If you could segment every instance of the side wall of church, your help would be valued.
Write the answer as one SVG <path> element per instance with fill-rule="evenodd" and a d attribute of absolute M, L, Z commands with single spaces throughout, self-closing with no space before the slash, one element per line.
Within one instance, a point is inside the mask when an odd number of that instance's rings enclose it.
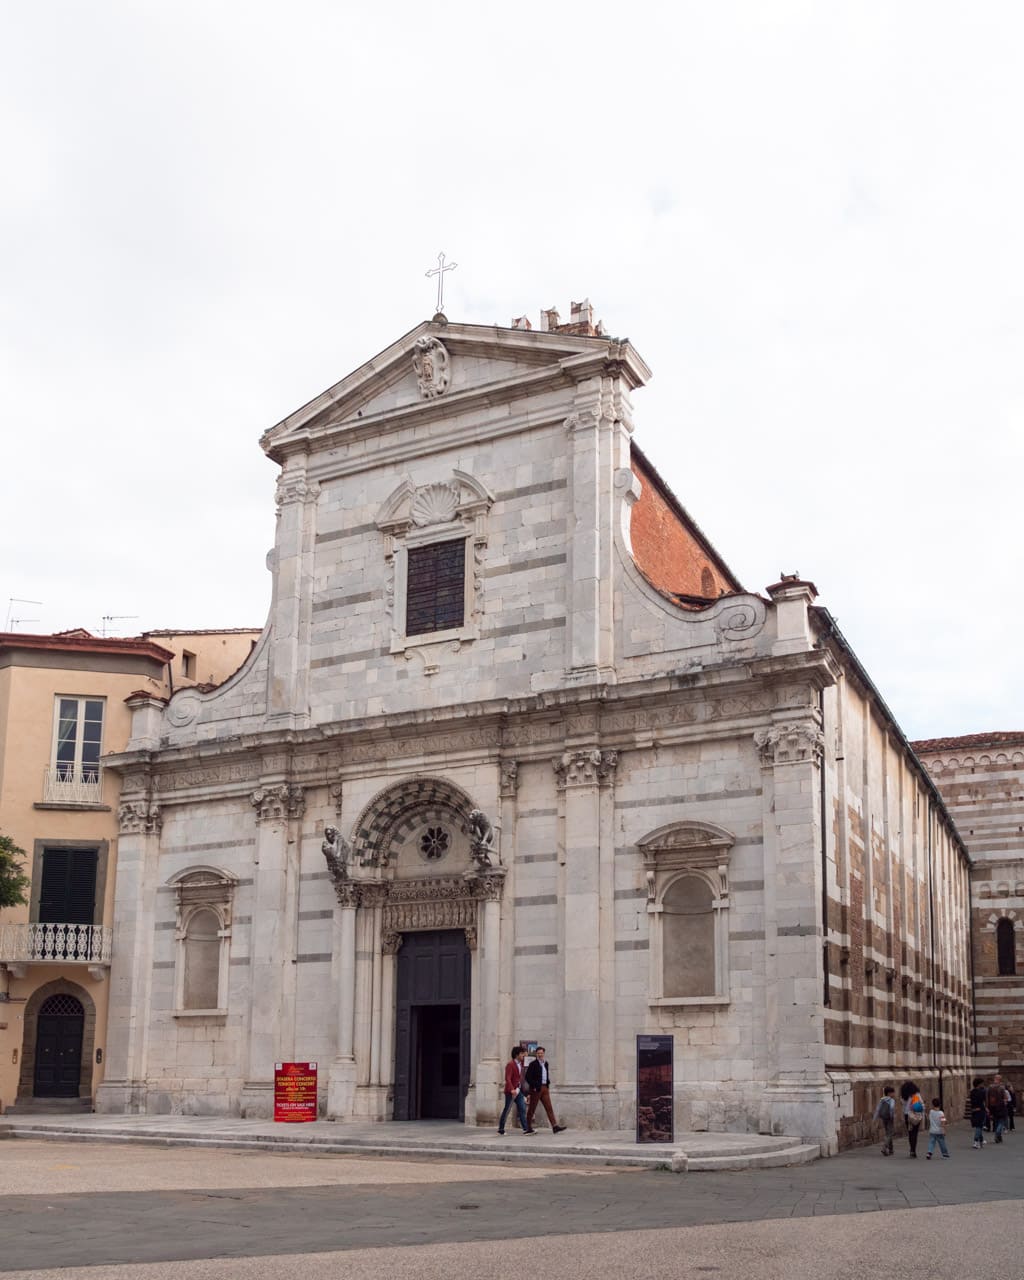
<path fill-rule="evenodd" d="M 1024 733 L 1002 733 L 922 742 L 915 745 L 958 824 L 972 858 L 972 930 L 974 970 L 976 1048 L 975 1069 L 985 1075 L 999 1071 L 1019 1089 L 1024 1086 Z M 998 941 L 1000 924 L 1003 930 L 1011 933 L 1012 948 L 1005 943 L 1001 964 Z"/>
<path fill-rule="evenodd" d="M 911 752 L 852 672 L 824 695 L 826 741 L 835 748 L 827 753 L 825 783 L 828 830 L 824 833 L 828 876 L 828 976 L 824 996 L 829 1069 L 835 1089 L 843 1142 L 872 1138 L 871 1116 L 883 1085 L 912 1077 L 929 1097 L 940 1096 L 949 1115 L 961 1114 L 970 1071 L 969 870 L 954 830 Z"/>

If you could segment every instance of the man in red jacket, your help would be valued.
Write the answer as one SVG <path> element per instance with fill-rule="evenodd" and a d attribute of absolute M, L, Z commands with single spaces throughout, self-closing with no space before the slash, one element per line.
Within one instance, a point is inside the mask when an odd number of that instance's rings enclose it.
<path fill-rule="evenodd" d="M 525 1049 L 520 1046 L 513 1046 L 510 1055 L 510 1059 L 505 1068 L 504 1105 L 499 1122 L 498 1133 L 504 1137 L 506 1117 L 514 1101 L 516 1106 L 520 1126 L 525 1136 L 534 1132 L 527 1122 L 526 1105 L 522 1090 L 523 1059 L 525 1055 Z"/>

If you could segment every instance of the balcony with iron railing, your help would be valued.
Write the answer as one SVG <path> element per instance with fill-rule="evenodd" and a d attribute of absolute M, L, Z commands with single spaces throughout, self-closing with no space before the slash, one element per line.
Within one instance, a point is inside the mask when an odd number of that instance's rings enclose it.
<path fill-rule="evenodd" d="M 0 923 L 0 963 L 12 964 L 59 963 L 81 963 L 96 966 L 105 966 L 110 964 L 112 943 L 112 929 L 101 925 L 62 923 Z"/>
<path fill-rule="evenodd" d="M 102 803 L 102 770 L 97 766 L 84 769 L 75 769 L 66 765 L 59 765 L 44 769 L 43 780 L 43 806 L 105 807 Z"/>

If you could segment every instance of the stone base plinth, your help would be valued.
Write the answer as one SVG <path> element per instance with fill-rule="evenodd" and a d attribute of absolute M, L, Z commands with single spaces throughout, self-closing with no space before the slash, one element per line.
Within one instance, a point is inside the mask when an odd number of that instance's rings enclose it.
<path fill-rule="evenodd" d="M 352 1117 L 355 1109 L 355 1096 L 357 1084 L 357 1065 L 354 1058 L 334 1060 L 329 1066 L 328 1073 L 327 1107 L 326 1114 L 328 1119 L 337 1121 Z"/>
<path fill-rule="evenodd" d="M 808 1084 L 772 1083 L 767 1085 L 762 1096 L 759 1120 L 759 1133 L 779 1136 L 783 1135 L 799 1137 L 803 1143 L 818 1144 L 822 1155 L 833 1155 L 839 1152 L 834 1098 L 831 1082 L 807 1083 Z"/>
<path fill-rule="evenodd" d="M 136 1081 L 117 1081 L 109 1080 L 99 1085 L 95 1099 L 95 1111 L 101 1114 L 116 1115 L 120 1114 L 129 1115 L 145 1114 L 147 1109 L 147 1088 L 145 1083 Z"/>

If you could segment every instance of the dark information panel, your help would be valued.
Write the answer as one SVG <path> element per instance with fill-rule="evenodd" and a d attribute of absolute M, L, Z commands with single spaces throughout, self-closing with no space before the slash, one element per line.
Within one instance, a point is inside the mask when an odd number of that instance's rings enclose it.
<path fill-rule="evenodd" d="M 669 1035 L 637 1035 L 637 1143 L 671 1143 L 674 1139 L 673 1084 L 673 1037 Z"/>

